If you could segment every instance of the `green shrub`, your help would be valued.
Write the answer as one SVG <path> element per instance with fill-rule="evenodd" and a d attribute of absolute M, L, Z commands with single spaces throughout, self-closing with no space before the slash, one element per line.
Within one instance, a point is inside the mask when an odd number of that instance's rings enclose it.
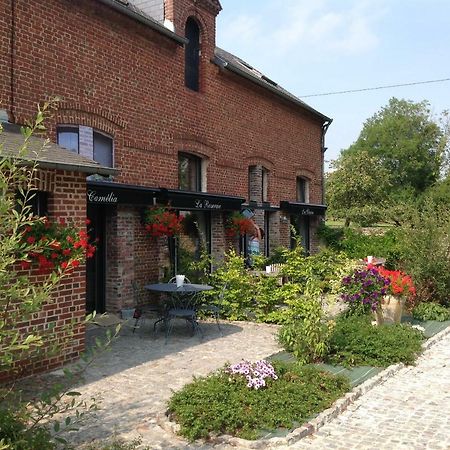
<path fill-rule="evenodd" d="M 422 321 L 426 321 L 430 320 L 439 321 L 443 322 L 444 321 L 450 320 L 450 309 L 438 304 L 434 303 L 430 303 L 422 302 L 415 307 L 412 312 L 414 318 Z"/>
<path fill-rule="evenodd" d="M 53 450 L 57 448 L 48 429 L 43 426 L 37 426 L 31 429 L 27 423 L 27 418 L 26 414 L 20 414 L 24 411 L 19 410 L 13 411 L 4 409 L 0 409 L 0 448 L 5 448 L 9 450 Z"/>
<path fill-rule="evenodd" d="M 297 306 L 296 304 L 291 310 L 291 314 L 297 314 L 296 318 L 292 315 L 290 320 L 280 329 L 278 337 L 280 342 L 286 350 L 294 354 L 300 363 L 304 364 L 317 361 L 321 359 L 326 355 L 328 348 L 328 342 L 331 330 L 332 321 L 326 321 L 324 317 L 324 312 L 320 302 L 316 297 L 304 296 L 299 299 Z"/>
<path fill-rule="evenodd" d="M 375 326 L 371 325 L 371 316 L 353 316 L 339 318 L 334 329 L 329 341 L 329 352 L 327 360 L 334 364 L 342 364 L 348 366 L 363 365 L 378 366 L 382 367 L 401 362 L 412 365 L 421 349 L 423 337 L 422 333 L 408 325 L 400 324 Z"/>
<path fill-rule="evenodd" d="M 416 211 L 410 223 L 397 231 L 398 239 L 401 246 L 401 268 L 412 277 L 417 290 L 417 298 L 422 301 L 429 301 L 439 303 L 445 306 L 450 306 L 450 208 L 446 205 L 433 203 L 429 201 L 424 203 L 420 211 Z"/>
<path fill-rule="evenodd" d="M 281 428 L 289 429 L 299 425 L 321 411 L 327 408 L 349 388 L 348 380 L 325 373 L 313 368 L 301 368 L 291 363 L 274 362 L 273 364 L 279 380 L 268 380 L 266 388 L 257 390 L 248 388 L 246 379 L 232 377 L 224 369 L 207 377 L 198 378 L 173 395 L 169 403 L 169 413 L 171 418 L 180 424 L 180 434 L 191 440 L 206 438 L 212 433 L 229 434 L 248 439 L 257 439 L 265 432 Z"/>
<path fill-rule="evenodd" d="M 379 234 L 366 234 L 359 230 L 350 227 L 338 229 L 322 225 L 318 233 L 328 247 L 335 251 L 342 252 L 349 258 L 362 259 L 370 255 L 386 258 L 386 266 L 391 269 L 397 264 L 400 254 L 400 250 L 395 229 L 389 229 Z"/>

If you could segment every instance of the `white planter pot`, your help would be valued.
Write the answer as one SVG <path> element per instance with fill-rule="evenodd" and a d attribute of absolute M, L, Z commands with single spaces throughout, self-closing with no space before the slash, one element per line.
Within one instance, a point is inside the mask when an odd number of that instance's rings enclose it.
<path fill-rule="evenodd" d="M 405 299 L 401 297 L 396 297 L 391 295 L 387 295 L 383 298 L 381 306 L 375 313 L 377 325 L 385 324 L 400 323 L 405 302 Z"/>

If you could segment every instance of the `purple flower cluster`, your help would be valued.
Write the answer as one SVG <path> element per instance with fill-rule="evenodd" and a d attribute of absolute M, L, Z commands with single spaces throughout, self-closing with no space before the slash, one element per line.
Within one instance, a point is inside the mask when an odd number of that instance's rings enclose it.
<path fill-rule="evenodd" d="M 243 361 L 237 364 L 229 366 L 226 370 L 227 372 L 234 375 L 240 375 L 245 377 L 247 381 L 247 387 L 255 389 L 259 389 L 266 386 L 265 378 L 270 378 L 277 380 L 278 378 L 272 365 L 268 362 L 264 360 L 260 360 L 253 363 L 248 362 L 250 361 Z"/>
<path fill-rule="evenodd" d="M 341 299 L 351 305 L 361 304 L 365 305 L 369 305 L 374 312 L 378 307 L 382 298 L 386 293 L 390 284 L 390 280 L 381 276 L 375 268 L 366 268 L 368 269 L 357 270 L 350 276 L 343 278 L 342 283 L 342 290 Z"/>

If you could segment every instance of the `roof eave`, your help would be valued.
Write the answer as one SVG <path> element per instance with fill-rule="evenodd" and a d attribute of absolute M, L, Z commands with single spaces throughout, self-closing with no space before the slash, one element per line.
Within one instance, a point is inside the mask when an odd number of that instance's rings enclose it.
<path fill-rule="evenodd" d="M 117 175 L 120 171 L 118 169 L 110 168 L 102 166 L 91 166 L 74 164 L 57 162 L 49 161 L 41 161 L 37 160 L 37 168 L 71 171 L 82 173 L 103 175 L 107 176 L 112 175 Z M 12 157 L 24 165 L 30 165 L 35 162 L 32 160 L 14 157 Z"/>
<path fill-rule="evenodd" d="M 188 39 L 178 35 L 159 23 L 148 18 L 128 8 L 125 4 L 121 3 L 116 0 L 98 0 L 99 2 L 104 4 L 121 13 L 147 26 L 169 38 L 175 41 L 179 45 L 184 45 L 188 43 Z"/>
<path fill-rule="evenodd" d="M 251 76 L 244 71 L 222 59 L 216 56 L 212 60 L 212 62 L 221 68 L 226 69 L 270 91 L 276 95 L 308 111 L 321 119 L 323 123 L 331 123 L 332 119 L 324 115 L 310 106 L 287 95 L 268 84 L 263 81 Z"/>

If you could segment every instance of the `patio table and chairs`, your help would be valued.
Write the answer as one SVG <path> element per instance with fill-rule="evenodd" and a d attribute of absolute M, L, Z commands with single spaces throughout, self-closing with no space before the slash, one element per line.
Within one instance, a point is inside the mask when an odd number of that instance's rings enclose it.
<path fill-rule="evenodd" d="M 157 293 L 164 293 L 165 306 L 163 315 L 154 323 L 154 331 L 156 331 L 156 327 L 159 322 L 165 324 L 165 337 L 167 342 L 173 328 L 173 320 L 178 318 L 182 319 L 191 324 L 194 332 L 198 332 L 202 336 L 204 336 L 197 319 L 196 295 L 202 292 L 212 290 L 212 286 L 204 284 L 197 284 L 186 282 L 179 286 L 174 282 L 167 283 L 156 283 L 143 286 L 146 290 Z"/>

